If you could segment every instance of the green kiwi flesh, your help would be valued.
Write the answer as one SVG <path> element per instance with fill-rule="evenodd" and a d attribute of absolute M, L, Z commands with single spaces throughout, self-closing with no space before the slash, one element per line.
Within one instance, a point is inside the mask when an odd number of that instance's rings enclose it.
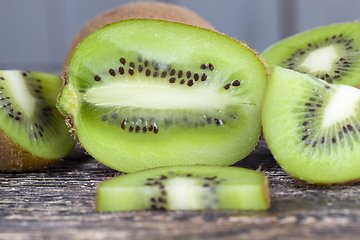
<path fill-rule="evenodd" d="M 333 84 L 341 84 L 353 86 L 360 84 L 360 58 L 359 54 L 360 46 L 360 22 L 353 22 L 351 23 L 340 23 L 321 27 L 297 34 L 282 40 L 266 49 L 261 55 L 266 61 L 269 67 L 275 65 L 286 68 L 291 69 L 314 76 Z"/>
<path fill-rule="evenodd" d="M 352 86 L 330 84 L 314 77 L 279 67 L 275 67 L 270 76 L 264 98 L 262 117 L 264 137 L 274 157 L 282 168 L 291 175 L 306 182 L 318 184 L 331 184 L 344 183 L 360 179 L 360 162 L 358 158 L 360 154 L 360 90 Z"/>
<path fill-rule="evenodd" d="M 67 155 L 75 145 L 75 141 L 65 123 L 65 118 L 56 108 L 56 103 L 59 92 L 62 85 L 62 81 L 60 77 L 53 74 L 15 70 L 4 70 L 0 72 L 0 126 L 1 146 L 0 171 L 4 172 L 31 171 L 40 169 L 49 166 Z"/>
<path fill-rule="evenodd" d="M 65 114 L 70 116 L 79 141 L 89 154 L 107 166 L 125 172 L 133 172 L 143 169 L 161 166 L 202 164 L 228 166 L 240 160 L 249 154 L 257 144 L 261 130 L 261 105 L 267 77 L 267 69 L 257 55 L 245 45 L 231 38 L 213 31 L 179 23 L 159 20 L 139 19 L 131 19 L 110 24 L 93 32 L 78 45 L 71 58 L 65 84 L 59 97 L 58 108 Z"/>
<path fill-rule="evenodd" d="M 193 210 L 216 209 L 257 210 L 265 210 L 269 208 L 270 202 L 269 190 L 266 177 L 259 172 L 248 169 L 233 167 L 203 166 L 174 166 L 151 169 L 119 176 L 104 182 L 97 187 L 96 202 L 96 210 L 100 212 L 117 211 L 146 210 Z"/>

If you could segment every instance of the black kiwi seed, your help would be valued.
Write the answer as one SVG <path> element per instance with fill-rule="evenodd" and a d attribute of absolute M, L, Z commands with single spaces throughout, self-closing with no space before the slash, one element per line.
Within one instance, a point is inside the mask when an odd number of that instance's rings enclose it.
<path fill-rule="evenodd" d="M 131 126 L 129 128 L 129 132 L 132 132 L 134 128 L 135 127 Z"/>
<path fill-rule="evenodd" d="M 153 75 L 154 78 L 158 77 L 158 72 L 154 72 Z"/>
<path fill-rule="evenodd" d="M 170 84 L 171 83 L 175 83 L 176 79 L 176 78 L 173 77 L 169 79 Z"/>
<path fill-rule="evenodd" d="M 151 74 L 151 70 L 149 69 L 147 69 L 145 73 L 148 78 Z"/>
<path fill-rule="evenodd" d="M 231 85 L 229 83 L 225 85 L 224 88 L 225 90 L 229 89 Z"/>
<path fill-rule="evenodd" d="M 214 69 L 214 67 L 210 62 L 208 66 L 210 71 L 213 71 Z"/>
<path fill-rule="evenodd" d="M 95 82 L 96 81 L 100 81 L 102 79 L 97 75 L 95 76 L 94 77 Z"/>
<path fill-rule="evenodd" d="M 182 70 L 179 70 L 178 73 L 178 78 L 182 78 L 183 74 Z"/>
<path fill-rule="evenodd" d="M 105 114 L 102 118 L 102 121 L 107 121 L 108 120 L 108 116 L 106 115 Z"/>
<path fill-rule="evenodd" d="M 203 75 L 202 73 L 201 80 L 201 81 L 205 81 L 207 79 L 207 75 L 204 73 Z"/>
<path fill-rule="evenodd" d="M 185 82 L 185 80 L 183 78 L 180 82 L 180 84 L 184 84 Z"/>
<path fill-rule="evenodd" d="M 0 76 L 0 80 L 5 80 L 4 77 Z"/>
<path fill-rule="evenodd" d="M 214 119 L 214 123 L 215 121 L 216 125 L 220 126 L 218 125 L 221 125 L 221 120 L 217 119 Z"/>
<path fill-rule="evenodd" d="M 193 80 L 189 80 L 187 84 L 189 87 L 193 86 L 193 82 L 194 84 Z"/>
<path fill-rule="evenodd" d="M 187 71 L 186 76 L 189 80 L 191 76 L 191 72 L 189 71 Z"/>
<path fill-rule="evenodd" d="M 125 72 L 123 67 L 119 67 L 119 72 L 122 76 Z"/>
<path fill-rule="evenodd" d="M 158 71 L 159 69 L 159 64 L 157 63 L 154 65 L 154 69 Z"/>
<path fill-rule="evenodd" d="M 120 63 L 124 65 L 125 65 L 126 61 L 125 58 L 120 58 Z"/>
<path fill-rule="evenodd" d="M 199 75 L 200 74 L 196 73 L 194 75 L 194 80 L 197 81 L 199 80 Z"/>
<path fill-rule="evenodd" d="M 138 62 L 141 63 L 143 59 L 142 60 L 142 56 L 138 56 Z"/>
<path fill-rule="evenodd" d="M 174 70 L 173 68 L 170 72 L 170 75 L 173 76 L 176 74 L 175 68 Z"/>
<path fill-rule="evenodd" d="M 113 76 L 117 75 L 116 74 L 114 70 L 115 69 L 109 69 L 109 74 Z"/>
<path fill-rule="evenodd" d="M 144 62 L 144 66 L 147 67 L 148 67 L 149 63 L 147 60 Z"/>
<path fill-rule="evenodd" d="M 132 76 L 134 74 L 134 70 L 130 68 L 128 71 L 128 73 Z"/>
<path fill-rule="evenodd" d="M 153 130 L 153 126 L 151 124 L 150 127 L 149 126 L 148 130 L 151 131 Z"/>
<path fill-rule="evenodd" d="M 134 69 L 135 67 L 135 66 L 134 62 L 130 62 L 129 65 L 129 66 Z"/>
<path fill-rule="evenodd" d="M 164 70 L 161 74 L 161 78 L 165 78 L 167 74 L 166 70 L 165 72 Z"/>
<path fill-rule="evenodd" d="M 140 72 L 144 71 L 143 70 L 143 66 L 141 65 L 139 65 L 138 70 Z"/>
<path fill-rule="evenodd" d="M 121 124 L 121 127 L 124 131 L 126 127 L 125 124 L 125 119 L 124 119 Z"/>
<path fill-rule="evenodd" d="M 117 113 L 115 113 L 111 115 L 112 120 L 113 119 L 116 119 L 117 117 Z"/>
<path fill-rule="evenodd" d="M 239 80 L 235 80 L 232 82 L 232 86 L 239 86 L 240 85 L 240 81 Z"/>
<path fill-rule="evenodd" d="M 155 125 L 154 129 L 154 133 L 157 134 L 158 133 L 158 129 Z"/>
<path fill-rule="evenodd" d="M 207 65 L 206 64 L 202 64 L 200 67 L 200 68 L 205 70 L 206 68 L 207 70 Z"/>

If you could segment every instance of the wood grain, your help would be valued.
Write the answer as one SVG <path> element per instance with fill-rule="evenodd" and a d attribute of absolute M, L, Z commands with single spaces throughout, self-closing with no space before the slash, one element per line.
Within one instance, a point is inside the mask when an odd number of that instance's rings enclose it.
<path fill-rule="evenodd" d="M 0 239 L 155 239 L 275 239 L 359 239 L 360 229 L 360 185 L 356 183 L 342 186 L 316 186 L 303 183 L 291 178 L 276 164 L 263 139 L 253 153 L 235 166 L 256 169 L 261 167 L 261 171 L 268 175 L 271 194 L 272 206 L 268 211 L 149 211 L 106 213 L 98 213 L 94 211 L 96 185 L 114 176 L 117 172 L 99 163 L 89 156 L 84 155 L 78 148 L 67 158 L 49 169 L 38 172 L 15 174 L 0 174 Z"/>

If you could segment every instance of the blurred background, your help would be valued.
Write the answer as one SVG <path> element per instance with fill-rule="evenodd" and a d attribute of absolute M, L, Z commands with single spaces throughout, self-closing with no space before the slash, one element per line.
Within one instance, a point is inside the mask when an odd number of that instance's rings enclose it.
<path fill-rule="evenodd" d="M 122 0 L 0 0 L 0 69 L 20 69 L 52 72 L 61 70 L 63 60 L 68 47 L 76 33 L 81 29 L 86 22 L 101 13 L 115 7 L 137 1 Z M 252 48 L 260 52 L 280 39 L 302 31 L 323 25 L 341 22 L 360 20 L 360 0 L 225 0 L 166 0 L 165 2 L 174 3 L 192 10 L 211 23 L 218 31 L 245 42 Z"/>

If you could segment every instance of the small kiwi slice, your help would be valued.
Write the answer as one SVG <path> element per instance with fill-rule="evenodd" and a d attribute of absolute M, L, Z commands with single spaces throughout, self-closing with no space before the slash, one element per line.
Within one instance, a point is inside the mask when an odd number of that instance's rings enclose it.
<path fill-rule="evenodd" d="M 227 36 L 205 29 L 179 23 L 160 20 L 140 19 L 132 19 L 109 24 L 92 33 L 79 44 L 72 56 L 65 84 L 61 91 L 58 106 L 63 113 L 71 117 L 78 138 L 83 146 L 94 158 L 112 168 L 125 172 L 133 172 L 143 169 L 161 166 L 198 164 L 221 165 L 230 165 L 240 160 L 251 152 L 257 143 L 261 132 L 261 107 L 267 76 L 267 69 L 257 55 L 245 45 Z"/>
<path fill-rule="evenodd" d="M 360 84 L 360 58 L 359 54 L 360 46 L 360 22 L 353 22 L 351 23 L 340 23 L 321 27 L 291 36 L 269 47 L 261 55 L 266 61 L 269 67 L 275 64 L 278 66 L 294 70 L 314 76 L 333 84 L 341 84 L 353 86 Z"/>
<path fill-rule="evenodd" d="M 314 77 L 279 67 L 275 67 L 268 82 L 263 105 L 263 130 L 266 141 L 274 157 L 284 170 L 294 177 L 310 183 L 324 184 L 343 183 L 360 179 L 360 162 L 357 158 L 360 154 L 360 90 L 352 86 L 330 84 Z"/>
<path fill-rule="evenodd" d="M 56 102 L 62 83 L 61 78 L 57 75 L 45 73 L 15 70 L 4 70 L 0 72 L 0 110 L 0 172 L 13 172 L 34 171 L 49 166 L 58 161 L 69 153 L 75 145 L 75 140 L 71 135 L 65 123 L 65 119 L 56 108 Z"/>
<path fill-rule="evenodd" d="M 129 3 L 110 10 L 99 15 L 89 21 L 77 34 L 74 38 L 67 52 L 64 63 L 64 73 L 68 66 L 69 60 L 72 53 L 81 40 L 97 29 L 107 24 L 126 19 L 140 18 L 157 19 L 180 22 L 205 28 L 215 30 L 215 29 L 211 24 L 194 12 L 184 7 L 169 3 L 161 2 L 140 2 Z"/>
<path fill-rule="evenodd" d="M 146 170 L 135 173 L 122 175 L 106 181 L 98 186 L 96 197 L 96 210 L 101 212 L 110 211 L 153 210 L 193 210 L 216 209 L 257 210 L 265 210 L 269 208 L 270 200 L 268 185 L 266 177 L 261 173 L 253 170 L 235 167 L 199 166 L 173 166 Z"/>

